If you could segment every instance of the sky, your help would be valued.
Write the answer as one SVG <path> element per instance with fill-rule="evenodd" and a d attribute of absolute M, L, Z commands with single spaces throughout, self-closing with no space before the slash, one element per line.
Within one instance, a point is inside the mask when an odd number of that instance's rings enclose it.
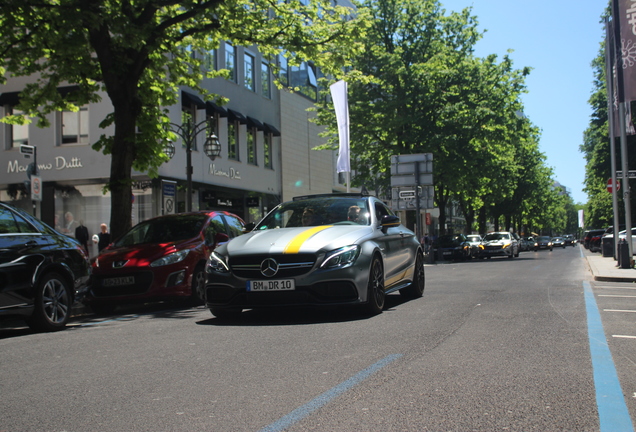
<path fill-rule="evenodd" d="M 600 18 L 609 2 L 605 0 L 579 0 L 574 2 L 563 0 L 439 0 L 443 7 L 448 12 L 472 7 L 472 15 L 477 16 L 478 30 L 486 32 L 475 47 L 475 56 L 481 57 L 496 53 L 500 59 L 508 53 L 516 70 L 528 66 L 534 69 L 526 79 L 527 93 L 522 96 L 525 114 L 533 124 L 541 130 L 540 150 L 546 157 L 546 164 L 553 169 L 555 180 L 568 189 L 575 203 L 586 203 L 588 198 L 583 190 L 585 174 L 585 159 L 579 148 L 583 141 L 583 133 L 589 124 L 592 111 L 588 101 L 594 88 L 591 62 L 599 55 L 600 45 L 604 37 L 604 28 Z"/>

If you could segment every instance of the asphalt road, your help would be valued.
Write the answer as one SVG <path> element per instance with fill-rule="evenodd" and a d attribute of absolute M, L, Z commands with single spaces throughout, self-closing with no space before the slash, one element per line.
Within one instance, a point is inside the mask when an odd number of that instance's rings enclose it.
<path fill-rule="evenodd" d="M 636 419 L 636 340 L 612 336 L 635 334 L 634 314 L 608 312 L 636 306 L 636 298 L 607 296 L 625 292 L 630 286 L 592 282 L 580 248 L 522 253 L 519 258 L 427 265 L 424 297 L 405 303 L 398 294 L 389 296 L 388 309 L 372 319 L 351 310 L 246 312 L 236 323 L 221 323 L 205 309 L 162 305 L 126 308 L 109 317 L 78 316 L 66 331 L 50 334 L 34 334 L 15 321 L 0 324 L 0 395 L 0 432 L 29 431 L 383 431 L 608 431 L 601 424 L 594 376 L 600 372 L 591 355 L 585 289 L 595 294 L 626 404 L 631 419 Z"/>

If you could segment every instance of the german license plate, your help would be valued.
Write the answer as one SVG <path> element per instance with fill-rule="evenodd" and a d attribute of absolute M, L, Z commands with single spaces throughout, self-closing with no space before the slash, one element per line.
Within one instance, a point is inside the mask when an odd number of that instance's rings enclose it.
<path fill-rule="evenodd" d="M 247 283 L 247 291 L 278 291 L 295 290 L 295 283 L 293 279 L 289 280 L 271 280 L 249 281 Z"/>
<path fill-rule="evenodd" d="M 126 285 L 130 285 L 134 284 L 135 281 L 134 276 L 128 276 L 124 277 L 119 277 L 103 279 L 102 284 L 105 287 L 119 286 Z"/>

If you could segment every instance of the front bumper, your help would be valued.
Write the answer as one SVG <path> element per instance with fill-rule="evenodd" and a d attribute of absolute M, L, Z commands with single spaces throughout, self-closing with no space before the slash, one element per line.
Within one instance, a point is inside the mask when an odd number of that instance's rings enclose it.
<path fill-rule="evenodd" d="M 251 277 L 241 277 L 232 272 L 226 273 L 208 272 L 205 291 L 206 307 L 216 307 L 246 309 L 286 306 L 316 306 L 361 304 L 367 302 L 367 289 L 369 273 L 369 267 L 365 259 L 349 267 L 333 269 L 321 269 L 314 266 L 306 274 L 267 278 L 259 274 Z M 249 280 L 277 280 L 293 279 L 295 290 L 285 291 L 247 292 L 247 285 Z"/>

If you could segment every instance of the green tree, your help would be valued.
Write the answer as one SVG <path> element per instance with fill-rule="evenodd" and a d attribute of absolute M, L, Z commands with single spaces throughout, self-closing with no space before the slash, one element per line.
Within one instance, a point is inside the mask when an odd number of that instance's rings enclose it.
<path fill-rule="evenodd" d="M 102 128 L 114 124 L 114 136 L 102 136 L 93 148 L 112 157 L 109 187 L 111 194 L 111 231 L 116 238 L 131 225 L 131 169 L 155 175 L 159 165 L 168 159 L 162 152 L 162 142 L 175 136 L 166 127 L 169 121 L 165 107 L 176 103 L 178 86 L 187 86 L 206 94 L 200 84 L 203 78 L 200 54 L 215 49 L 223 39 L 244 46 L 256 44 L 265 55 L 271 56 L 283 50 L 290 55 L 290 65 L 310 59 L 327 72 L 334 72 L 346 66 L 348 56 L 358 48 L 358 42 L 366 28 L 364 12 L 353 16 L 348 8 L 330 6 L 328 1 L 313 1 L 307 6 L 300 1 L 276 2 L 264 0 L 134 0 L 4 0 L 0 5 L 0 76 L 30 76 L 36 79 L 21 92 L 19 108 L 30 118 L 36 118 L 41 126 L 47 126 L 46 114 L 58 110 L 77 110 L 80 105 L 99 100 L 98 91 L 105 90 L 114 109 L 101 123 Z M 62 96 L 56 90 L 61 83 L 77 83 L 78 91 Z M 225 71 L 212 71 L 206 77 L 224 76 Z M 13 117 L 4 121 L 25 122 L 24 118 Z M 136 135 L 136 128 L 144 132 Z"/>

